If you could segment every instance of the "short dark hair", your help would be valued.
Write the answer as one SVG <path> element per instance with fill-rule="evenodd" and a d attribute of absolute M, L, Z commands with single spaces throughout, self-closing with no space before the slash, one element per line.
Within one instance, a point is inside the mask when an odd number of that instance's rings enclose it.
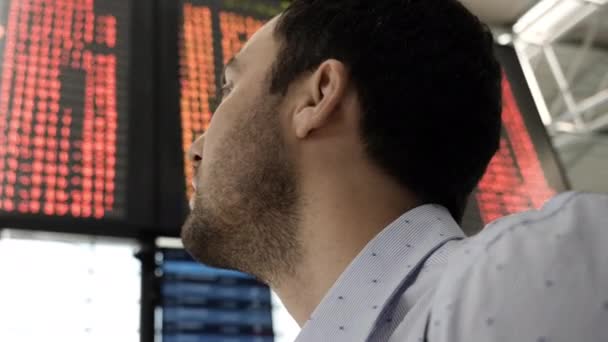
<path fill-rule="evenodd" d="M 348 67 L 362 105 L 361 135 L 369 157 L 391 176 L 411 191 L 424 203 L 437 203 L 446 206 L 457 221 L 461 221 L 468 197 L 484 173 L 490 160 L 498 149 L 501 125 L 501 69 L 494 56 L 492 35 L 487 27 L 456 0 L 294 0 L 278 20 L 274 34 L 282 44 L 272 72 L 271 93 L 286 93 L 291 82 L 303 73 L 312 70 L 330 57 L 341 61 Z"/>

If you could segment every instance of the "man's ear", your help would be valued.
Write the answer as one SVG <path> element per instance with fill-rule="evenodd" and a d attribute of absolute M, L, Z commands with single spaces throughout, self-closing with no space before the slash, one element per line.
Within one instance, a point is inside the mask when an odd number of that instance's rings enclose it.
<path fill-rule="evenodd" d="M 348 81 L 348 71 L 343 63 L 334 59 L 323 61 L 308 79 L 304 88 L 308 99 L 308 103 L 302 107 L 298 108 L 293 118 L 293 123 L 297 138 L 302 139 L 306 138 L 310 133 L 321 128 L 328 123 L 339 107 L 344 98 Z"/>

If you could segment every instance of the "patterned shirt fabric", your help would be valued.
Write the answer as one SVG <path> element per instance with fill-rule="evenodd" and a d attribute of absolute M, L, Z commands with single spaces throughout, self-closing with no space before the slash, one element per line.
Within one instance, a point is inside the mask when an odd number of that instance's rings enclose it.
<path fill-rule="evenodd" d="M 409 211 L 379 233 L 359 254 L 341 275 L 305 324 L 296 342 L 356 342 L 360 341 L 385 342 L 467 342 L 506 341 L 529 342 L 608 342 L 608 195 L 575 193 L 564 193 L 549 201 L 542 209 L 514 215 L 495 221 L 474 237 L 467 238 L 445 208 L 435 205 L 425 205 Z"/>

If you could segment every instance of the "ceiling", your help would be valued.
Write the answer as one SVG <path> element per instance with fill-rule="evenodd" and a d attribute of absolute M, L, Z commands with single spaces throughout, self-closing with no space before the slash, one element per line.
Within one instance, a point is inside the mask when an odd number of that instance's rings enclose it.
<path fill-rule="evenodd" d="M 506 26 L 510 26 L 522 15 L 535 4 L 539 1 L 537 0 L 461 0 L 462 3 L 471 11 L 481 18 L 485 22 L 490 25 Z"/>
<path fill-rule="evenodd" d="M 481 18 L 481 20 L 490 25 L 496 27 L 509 28 L 525 13 L 536 4 L 540 0 L 461 0 L 462 3 L 471 11 Z M 608 50 L 608 6 L 605 6 L 600 12 L 595 15 L 598 20 L 594 21 L 590 20 L 572 30 L 563 40 L 573 43 L 579 43 L 588 31 L 590 25 L 598 25 L 598 32 L 595 41 L 595 45 Z"/>
<path fill-rule="evenodd" d="M 608 86 L 608 5 L 599 11 L 579 25 L 553 45 L 560 63 L 571 82 L 572 91 L 575 97 L 579 101 Z M 598 133 L 573 135 L 565 134 L 554 136 L 554 144 L 574 190 L 608 192 L 608 133 Z M 499 32 L 510 31 L 511 27 L 524 13 L 535 5 L 540 0 L 461 0 L 466 7 Z M 539 59 L 533 64 L 538 81 L 547 102 L 554 114 L 565 110 L 564 104 L 560 97 L 556 82 L 546 63 Z M 598 29 L 592 47 L 586 54 L 580 65 L 576 66 L 576 61 L 580 55 L 581 44 L 588 33 Z M 588 119 L 608 114 L 608 104 L 586 114 Z"/>
<path fill-rule="evenodd" d="M 573 189 L 583 191 L 608 192 L 608 134 L 600 132 L 584 134 L 561 134 L 553 137 L 554 144 L 569 178 Z M 608 54 L 606 50 L 594 49 L 588 50 L 578 69 L 575 60 L 580 57 L 581 50 L 579 46 L 570 44 L 556 44 L 554 49 L 560 63 L 570 81 L 572 93 L 576 101 L 580 101 L 608 87 Z M 535 73 L 548 106 L 554 115 L 566 111 L 566 107 L 561 97 L 554 77 L 545 59 L 540 57 L 533 61 Z M 587 122 L 608 115 L 608 104 L 604 104 L 584 113 L 584 117 Z"/>
<path fill-rule="evenodd" d="M 594 42 L 594 46 L 608 51 L 608 5 L 606 5 L 587 20 L 583 24 L 576 27 L 564 37 L 563 41 L 578 43 L 582 41 L 587 33 L 591 30 L 597 30 Z"/>

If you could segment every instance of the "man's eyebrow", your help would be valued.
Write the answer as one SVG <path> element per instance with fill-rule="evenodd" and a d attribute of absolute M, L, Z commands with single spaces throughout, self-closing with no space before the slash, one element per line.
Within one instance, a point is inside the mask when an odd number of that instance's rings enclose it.
<path fill-rule="evenodd" d="M 236 68 L 237 64 L 237 61 L 236 56 L 234 56 L 230 58 L 228 62 L 225 66 L 222 73 L 222 84 L 226 84 L 226 71 L 230 68 Z"/>

